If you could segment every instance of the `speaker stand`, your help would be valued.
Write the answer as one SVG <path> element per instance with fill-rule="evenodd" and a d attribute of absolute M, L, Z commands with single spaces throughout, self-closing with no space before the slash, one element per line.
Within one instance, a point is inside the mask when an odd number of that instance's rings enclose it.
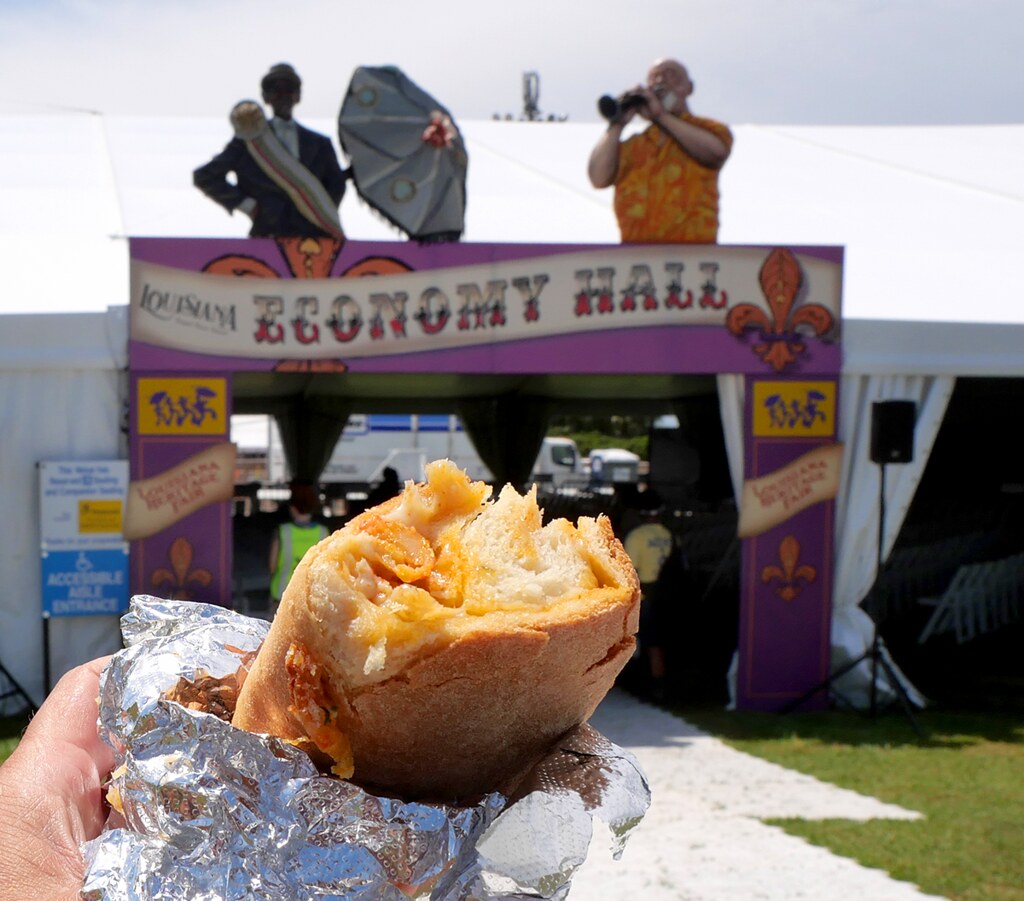
<path fill-rule="evenodd" d="M 852 670 L 863 662 L 870 661 L 871 667 L 869 715 L 874 718 L 878 713 L 877 694 L 877 681 L 879 667 L 885 672 L 890 685 L 900 701 L 904 714 L 918 737 L 923 740 L 927 737 L 913 713 L 913 705 L 902 683 L 883 653 L 877 623 L 873 621 L 872 639 L 868 649 L 858 657 L 830 674 L 826 679 L 800 697 L 781 708 L 779 713 L 789 713 L 794 711 L 820 692 L 832 689 L 834 681 Z M 885 462 L 880 462 L 879 520 L 875 588 L 880 584 L 884 551 L 885 494 Z"/>
<path fill-rule="evenodd" d="M 33 701 L 22 687 L 4 665 L 0 661 L 0 703 L 11 697 L 20 697 L 25 703 L 28 712 L 34 714 L 37 708 Z"/>

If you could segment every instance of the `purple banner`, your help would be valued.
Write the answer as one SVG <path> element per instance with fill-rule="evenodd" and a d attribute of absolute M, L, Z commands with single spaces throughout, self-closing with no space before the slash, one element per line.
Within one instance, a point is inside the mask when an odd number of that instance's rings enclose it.
<path fill-rule="evenodd" d="M 778 248 L 717 245 L 513 245 L 346 242 L 307 239 L 131 239 L 130 366 L 132 377 L 131 475 L 144 525 L 132 548 L 132 590 L 228 604 L 231 596 L 231 507 L 221 493 L 224 474 L 234 463 L 226 457 L 233 372 L 523 374 L 689 374 L 739 373 L 747 375 L 743 566 L 740 611 L 738 706 L 774 710 L 814 687 L 828 675 L 834 484 L 841 450 L 835 444 L 841 348 L 842 248 Z"/>
<path fill-rule="evenodd" d="M 741 532 L 744 536 L 740 607 L 739 668 L 737 683 L 737 706 L 742 709 L 776 710 L 804 696 L 828 677 L 830 664 L 831 597 L 833 571 L 834 498 L 838 485 L 843 449 L 837 444 L 838 378 L 821 375 L 812 380 L 746 379 L 746 482 L 741 505 Z M 828 696 L 822 692 L 806 708 L 824 706 Z"/>

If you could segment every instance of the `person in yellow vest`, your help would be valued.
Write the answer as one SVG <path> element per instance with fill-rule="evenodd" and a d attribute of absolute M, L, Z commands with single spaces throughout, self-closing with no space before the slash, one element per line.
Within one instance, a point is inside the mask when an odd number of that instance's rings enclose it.
<path fill-rule="evenodd" d="M 271 543 L 270 555 L 271 591 L 272 608 L 275 612 L 292 574 L 306 552 L 329 534 L 327 528 L 312 519 L 319 503 L 317 487 L 307 482 L 292 482 L 289 506 L 290 520 L 278 526 Z"/>

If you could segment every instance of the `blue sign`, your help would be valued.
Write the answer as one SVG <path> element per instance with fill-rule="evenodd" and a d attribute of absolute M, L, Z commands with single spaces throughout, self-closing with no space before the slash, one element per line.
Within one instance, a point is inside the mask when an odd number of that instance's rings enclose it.
<path fill-rule="evenodd" d="M 125 549 L 111 549 L 44 552 L 42 556 L 42 591 L 44 616 L 73 616 L 107 614 L 120 615 L 127 611 L 129 598 L 128 579 L 128 553 Z"/>

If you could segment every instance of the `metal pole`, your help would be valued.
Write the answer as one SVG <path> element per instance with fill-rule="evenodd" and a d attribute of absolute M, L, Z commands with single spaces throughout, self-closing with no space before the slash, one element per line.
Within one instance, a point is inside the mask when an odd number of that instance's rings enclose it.
<path fill-rule="evenodd" d="M 880 589 L 884 552 L 885 485 L 885 462 L 880 464 L 879 522 L 878 527 L 877 556 L 877 563 L 875 583 L 876 594 Z M 873 617 L 872 659 L 870 697 L 870 711 L 873 716 L 876 712 L 877 690 L 877 677 L 879 652 L 877 619 Z"/>
<path fill-rule="evenodd" d="M 45 694 L 48 696 L 52 688 L 49 627 L 50 625 L 50 617 L 48 613 L 43 613 L 43 651 L 44 673 L 44 684 Z"/>

